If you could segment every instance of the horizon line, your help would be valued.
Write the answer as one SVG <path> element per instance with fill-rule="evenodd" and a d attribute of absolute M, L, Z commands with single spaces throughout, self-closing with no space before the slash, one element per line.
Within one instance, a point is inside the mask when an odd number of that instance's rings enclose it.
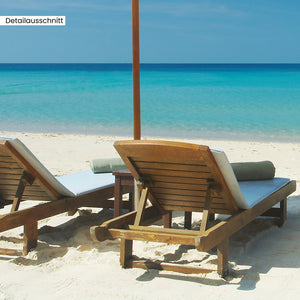
<path fill-rule="evenodd" d="M 295 65 L 296 64 L 300 64 L 300 62 L 140 62 L 141 66 L 143 64 L 155 64 L 159 65 L 164 64 L 190 65 L 194 64 L 209 65 L 219 65 L 232 64 L 230 65 L 239 64 L 254 64 L 258 65 L 265 64 L 263 65 L 280 64 L 284 64 L 286 65 L 291 64 Z M 1 65 L 23 64 L 75 64 L 121 64 L 132 65 L 132 62 L 0 62 Z"/>

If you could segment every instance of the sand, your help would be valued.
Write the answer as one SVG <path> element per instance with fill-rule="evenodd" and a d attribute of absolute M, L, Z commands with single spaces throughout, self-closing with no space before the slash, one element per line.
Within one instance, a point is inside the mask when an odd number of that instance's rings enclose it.
<path fill-rule="evenodd" d="M 225 150 L 230 162 L 245 161 L 271 160 L 275 164 L 277 176 L 288 177 L 297 180 L 298 190 L 288 198 L 288 219 L 282 228 L 277 227 L 273 220 L 258 219 L 231 238 L 229 258 L 233 273 L 227 280 L 222 279 L 214 272 L 207 275 L 186 275 L 170 272 L 147 271 L 139 269 L 122 269 L 119 264 L 119 240 L 92 243 L 89 234 L 89 226 L 100 224 L 113 215 L 110 210 L 82 209 L 73 216 L 63 214 L 39 221 L 39 236 L 38 247 L 26 256 L 14 257 L 0 256 L 1 275 L 0 286 L 0 299 L 200 299 L 268 299 L 297 298 L 300 291 L 299 281 L 300 273 L 300 144 L 274 142 L 202 140 L 180 140 L 202 144 Z M 18 137 L 55 176 L 88 169 L 90 159 L 101 157 L 113 157 L 117 155 L 112 145 L 115 140 L 131 138 L 129 137 L 22 133 L 0 132 L 0 136 Z M 216 254 L 213 250 L 208 253 L 201 253 L 190 247 L 140 242 L 135 242 L 134 249 L 136 254 L 145 257 L 185 261 L 201 261 L 206 265 L 214 267 Z M 22 228 L 17 228 L 0 234 L 0 247 L 16 248 L 21 249 Z M 183 221 L 179 213 L 173 221 L 180 227 Z M 198 226 L 201 214 L 196 214 L 193 220 L 194 226 Z M 31 206 L 32 202 L 21 203 L 21 208 Z"/>

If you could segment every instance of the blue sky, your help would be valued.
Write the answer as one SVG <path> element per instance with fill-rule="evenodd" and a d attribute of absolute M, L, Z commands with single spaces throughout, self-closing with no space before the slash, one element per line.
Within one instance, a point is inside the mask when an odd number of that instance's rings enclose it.
<path fill-rule="evenodd" d="M 164 0 L 140 0 L 140 40 L 141 62 L 212 63 L 300 63 L 300 0 L 294 0 Z M 0 0 L 0 12 L 2 16 L 11 15 L 18 16 L 53 15 L 66 16 L 66 27 L 46 26 L 0 26 L 1 45 L 0 50 L 0 62 L 14 63 L 22 62 L 26 63 L 35 62 L 64 63 L 131 62 L 131 0 L 52 0 Z"/>

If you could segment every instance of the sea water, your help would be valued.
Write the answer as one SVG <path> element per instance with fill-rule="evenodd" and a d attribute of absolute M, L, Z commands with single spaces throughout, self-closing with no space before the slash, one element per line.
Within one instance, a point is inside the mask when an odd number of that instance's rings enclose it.
<path fill-rule="evenodd" d="M 300 64 L 141 64 L 141 120 L 142 136 L 165 136 L 169 137 L 249 139 L 288 141 L 300 141 Z M 121 135 L 132 135 L 133 128 L 132 97 L 132 73 L 130 64 L 0 64 L 0 131 L 51 132 Z"/>

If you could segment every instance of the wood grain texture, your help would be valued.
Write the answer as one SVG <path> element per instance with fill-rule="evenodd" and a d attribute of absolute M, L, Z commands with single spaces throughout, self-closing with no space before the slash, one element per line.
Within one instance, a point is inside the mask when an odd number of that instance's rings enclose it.
<path fill-rule="evenodd" d="M 50 217 L 61 213 L 75 210 L 81 207 L 95 207 L 112 208 L 114 203 L 111 199 L 114 194 L 114 186 L 112 186 L 74 197 L 62 197 L 33 166 L 27 161 L 23 155 L 16 150 L 9 140 L 0 139 L 0 198 L 2 206 L 12 204 L 12 212 L 4 215 L 0 215 L 0 232 L 8 230 L 20 226 L 24 226 L 24 241 L 23 252 L 25 254 L 37 245 L 37 222 L 42 219 Z M 25 200 L 30 200 L 49 201 L 23 210 L 18 210 L 20 203 Z M 2 249 L 0 253 L 18 253 L 7 249 Z M 124 207 L 129 208 L 128 201 L 124 201 Z"/>
<path fill-rule="evenodd" d="M 196 267 L 166 264 L 163 262 L 157 263 L 150 261 L 130 259 L 133 244 L 124 241 L 135 240 L 176 244 L 193 245 L 200 251 L 207 251 L 217 246 L 217 271 L 223 278 L 229 273 L 228 256 L 228 245 L 229 237 L 242 228 L 257 217 L 262 215 L 275 216 L 279 218 L 282 225 L 286 217 L 286 197 L 297 189 L 295 181 L 291 181 L 285 186 L 276 192 L 270 195 L 250 209 L 244 210 L 239 210 L 220 170 L 211 152 L 207 146 L 165 141 L 121 141 L 115 143 L 115 147 L 130 171 L 143 188 L 149 189 L 148 198 L 153 205 L 144 209 L 146 196 L 144 192 L 137 211 L 125 216 L 111 220 L 100 226 L 95 226 L 91 232 L 95 240 L 103 240 L 107 238 L 121 238 L 121 264 L 125 267 L 140 267 L 145 269 L 154 268 L 161 270 L 181 272 L 208 272 L 207 270 Z M 199 231 L 185 230 L 157 227 L 145 227 L 140 224 L 141 216 L 151 211 L 151 215 L 149 219 L 164 215 L 170 216 L 176 210 L 185 212 L 185 227 L 191 229 L 192 211 L 203 211 L 203 219 Z M 232 215 L 229 218 L 216 224 L 209 228 L 209 221 L 214 220 L 215 213 Z M 272 207 L 280 201 L 280 209 Z M 170 223 L 170 217 L 164 223 Z M 158 210 L 156 206 L 161 206 Z"/>
<path fill-rule="evenodd" d="M 209 181 L 214 180 L 221 188 L 217 191 L 212 192 L 212 206 L 213 212 L 217 212 L 218 208 L 223 213 L 233 213 L 239 211 L 233 198 L 209 148 L 206 146 L 176 142 L 156 141 L 121 141 L 114 144 L 117 150 L 136 180 L 144 182 L 150 189 L 150 193 L 153 199 L 160 205 L 163 210 L 203 211 L 208 183 Z M 182 206 L 181 210 L 178 206 Z"/>

